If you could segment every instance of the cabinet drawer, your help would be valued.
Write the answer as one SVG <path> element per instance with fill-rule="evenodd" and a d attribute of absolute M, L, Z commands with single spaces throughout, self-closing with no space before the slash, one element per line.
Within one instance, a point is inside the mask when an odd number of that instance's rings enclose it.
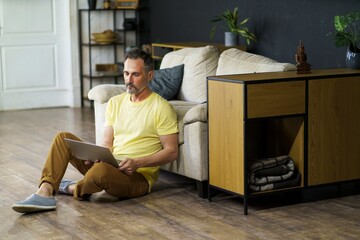
<path fill-rule="evenodd" d="M 253 118 L 274 116 L 285 115 L 298 114 L 305 113 L 305 81 L 292 81 L 288 82 L 267 83 L 255 84 L 251 84 L 247 86 L 247 118 Z"/>

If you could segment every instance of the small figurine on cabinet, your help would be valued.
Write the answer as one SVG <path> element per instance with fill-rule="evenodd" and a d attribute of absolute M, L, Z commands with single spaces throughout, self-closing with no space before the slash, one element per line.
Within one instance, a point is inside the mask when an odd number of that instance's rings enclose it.
<path fill-rule="evenodd" d="M 296 66 L 298 75 L 299 74 L 307 73 L 311 73 L 311 64 L 307 63 L 307 56 L 305 52 L 305 49 L 301 40 L 300 41 L 299 45 L 297 48 L 297 53 L 295 54 Z"/>

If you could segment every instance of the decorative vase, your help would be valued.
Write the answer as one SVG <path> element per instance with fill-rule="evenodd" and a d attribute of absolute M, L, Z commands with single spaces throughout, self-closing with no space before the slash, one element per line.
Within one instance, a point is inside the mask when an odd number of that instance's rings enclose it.
<path fill-rule="evenodd" d="M 96 9 L 97 1 L 98 0 L 88 0 L 88 6 L 90 10 L 92 10 Z"/>
<path fill-rule="evenodd" d="M 346 57 L 346 64 L 347 68 L 354 69 L 360 69 L 360 53 L 358 52 L 353 52 L 350 46 L 349 46 L 347 50 Z"/>
<path fill-rule="evenodd" d="M 238 35 L 231 32 L 225 32 L 225 46 L 237 46 L 239 43 L 239 39 Z"/>

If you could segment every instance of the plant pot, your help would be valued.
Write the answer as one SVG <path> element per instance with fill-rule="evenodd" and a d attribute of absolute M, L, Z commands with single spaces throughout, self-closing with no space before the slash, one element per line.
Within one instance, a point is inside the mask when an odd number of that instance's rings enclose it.
<path fill-rule="evenodd" d="M 354 69 L 360 69 L 360 52 L 353 52 L 350 46 L 349 46 L 347 50 L 346 57 L 346 64 L 347 68 Z"/>
<path fill-rule="evenodd" d="M 225 46 L 231 47 L 229 46 L 235 46 L 239 45 L 239 39 L 238 35 L 231 32 L 225 32 Z"/>
<path fill-rule="evenodd" d="M 97 1 L 98 0 L 88 0 L 88 6 L 90 10 L 92 10 L 96 9 Z"/>

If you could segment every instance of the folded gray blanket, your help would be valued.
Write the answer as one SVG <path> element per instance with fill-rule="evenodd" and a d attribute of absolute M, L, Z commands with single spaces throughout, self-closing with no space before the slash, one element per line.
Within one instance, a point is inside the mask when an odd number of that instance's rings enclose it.
<path fill-rule="evenodd" d="M 295 169 L 295 165 L 293 160 L 289 157 L 287 157 L 285 161 L 278 162 L 279 166 L 273 164 L 275 158 L 273 158 L 266 160 L 267 159 L 259 161 L 263 164 L 264 169 L 259 169 L 255 171 L 251 171 L 250 174 L 249 180 L 250 184 L 261 185 L 267 184 L 269 183 L 283 181 L 290 178 L 293 174 Z M 267 165 L 268 161 L 270 163 L 272 163 Z M 273 166 L 274 167 L 269 167 L 269 166 Z"/>
<path fill-rule="evenodd" d="M 300 174 L 296 170 L 295 164 L 292 158 L 285 155 L 280 157 L 262 159 L 257 161 L 253 162 L 250 167 L 249 180 L 249 186 L 251 190 L 256 191 L 261 191 L 275 189 L 284 187 L 288 187 L 299 183 Z M 296 171 L 296 176 L 293 175 Z"/>
<path fill-rule="evenodd" d="M 296 172 L 293 176 L 293 177 L 287 180 L 280 182 L 271 183 L 263 185 L 254 185 L 250 184 L 249 186 L 250 190 L 254 191 L 255 192 L 270 190 L 292 187 L 297 186 L 299 185 L 301 180 L 301 176 L 299 172 L 297 170 Z"/>
<path fill-rule="evenodd" d="M 282 165 L 286 164 L 289 160 L 293 160 L 287 155 L 282 155 L 284 156 L 280 156 L 272 158 L 267 158 L 259 160 L 256 161 L 251 164 L 250 169 L 251 172 L 256 172 L 260 170 L 267 169 Z"/>

